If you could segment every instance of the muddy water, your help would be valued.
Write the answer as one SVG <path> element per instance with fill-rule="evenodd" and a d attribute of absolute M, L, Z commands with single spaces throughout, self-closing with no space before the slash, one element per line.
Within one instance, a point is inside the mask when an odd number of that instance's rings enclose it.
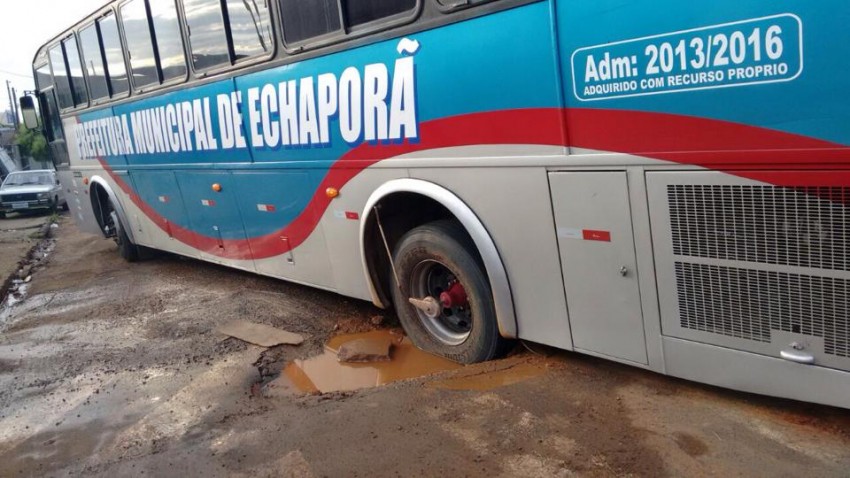
<path fill-rule="evenodd" d="M 505 369 L 492 371 L 474 375 L 457 377 L 429 382 L 428 387 L 449 390 L 460 390 L 485 391 L 516 384 L 547 374 L 548 368 L 546 363 L 537 361 L 520 363 Z"/>
<path fill-rule="evenodd" d="M 288 365 L 277 385 L 291 392 L 312 393 L 323 393 L 352 391 L 379 386 L 402 380 L 431 376 L 443 372 L 459 371 L 463 366 L 420 350 L 399 332 L 380 330 L 361 334 L 344 335 L 333 338 L 326 346 L 323 354 L 306 360 L 298 360 Z M 460 376 L 439 379 L 428 383 L 427 387 L 450 390 L 486 391 L 523 382 L 548 373 L 547 361 L 512 362 L 504 368 L 477 373 L 460 372 Z M 342 346 L 360 341 L 385 342 L 392 344 L 389 361 L 379 361 L 368 363 L 341 363 L 338 358 L 338 352 Z"/>
<path fill-rule="evenodd" d="M 383 385 L 402 380 L 432 375 L 437 373 L 459 369 L 461 365 L 419 350 L 404 336 L 391 331 L 381 330 L 361 334 L 347 335 L 336 337 L 329 342 L 323 354 L 306 360 L 295 361 L 284 370 L 285 378 L 299 391 L 309 393 L 325 393 L 341 391 L 351 391 Z M 342 345 L 358 340 L 389 340 L 393 345 L 390 352 L 391 361 L 357 364 L 339 363 L 336 353 Z"/>

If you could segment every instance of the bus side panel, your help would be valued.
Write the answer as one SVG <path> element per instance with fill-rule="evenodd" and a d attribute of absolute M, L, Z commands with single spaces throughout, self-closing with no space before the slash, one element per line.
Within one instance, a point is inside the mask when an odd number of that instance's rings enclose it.
<path fill-rule="evenodd" d="M 165 170 L 134 170 L 129 172 L 134 188 L 140 199 L 157 213 L 152 220 L 156 224 L 146 228 L 134 218 L 136 237 L 138 243 L 164 250 L 172 250 L 171 244 L 179 228 L 186 229 L 190 227 L 189 220 L 177 182 L 174 172 Z"/>
<path fill-rule="evenodd" d="M 708 10 L 703 3 L 674 1 L 584 2 L 565 0 L 557 4 L 570 136 L 574 162 L 642 159 L 647 162 L 642 180 L 649 219 L 634 215 L 638 227 L 651 229 L 649 238 L 637 241 L 638 256 L 652 256 L 654 274 L 655 291 L 642 290 L 642 301 L 657 304 L 658 314 L 645 314 L 646 328 L 663 342 L 665 372 L 676 376 L 749 391 L 846 407 L 850 362 L 850 320 L 846 298 L 850 289 L 850 251 L 842 239 L 847 228 L 850 154 L 850 78 L 841 59 L 850 55 L 850 45 L 844 41 L 850 10 L 840 1 L 806 2 L 791 0 L 741 2 L 729 0 L 713 2 Z"/>
<path fill-rule="evenodd" d="M 312 215 L 318 223 L 320 212 L 306 211 L 315 189 L 311 186 L 319 181 L 312 177 L 321 175 L 321 171 L 310 169 L 280 169 L 282 170 L 233 171 L 234 190 L 245 226 L 245 231 L 255 259 L 255 264 L 258 272 L 327 288 L 333 288 L 333 273 L 325 242 L 324 232 L 321 226 L 316 228 L 303 244 L 293 244 L 294 239 L 282 234 L 274 238 L 277 242 L 296 248 L 283 254 L 263 259 L 259 253 L 267 240 L 263 238 L 270 231 L 278 229 L 281 224 L 290 224 L 303 214 Z M 349 238 L 354 243 L 358 242 L 356 238 Z"/>
<path fill-rule="evenodd" d="M 178 171 L 175 176 L 189 217 L 192 233 L 188 240 L 191 245 L 200 251 L 202 258 L 212 262 L 221 263 L 248 270 L 254 270 L 253 257 L 246 236 L 244 224 L 237 201 L 237 193 L 231 172 L 226 171 Z M 241 260 L 223 260 L 220 254 L 231 254 Z"/>
<path fill-rule="evenodd" d="M 822 150 L 850 145 L 850 98 L 844 93 L 850 85 L 843 58 L 850 56 L 850 43 L 843 41 L 850 15 L 846 2 L 832 0 L 805 2 L 798 0 L 753 1 L 722 0 L 711 2 L 711 9 L 702 2 L 682 2 L 677 0 L 599 1 L 560 0 L 557 5 L 564 91 L 570 111 L 572 145 L 583 149 L 640 154 L 665 152 L 799 149 Z M 743 157 L 701 155 L 690 158 L 676 156 L 677 161 L 702 164 L 743 163 Z M 794 135 L 777 142 L 775 136 L 756 136 L 751 128 L 765 128 Z M 769 163 L 800 162 L 799 156 L 773 156 Z M 830 157 L 809 156 L 803 162 L 830 161 Z M 798 136 L 816 138 L 822 142 L 806 141 Z M 845 153 L 838 161 L 848 160 Z"/>
<path fill-rule="evenodd" d="M 233 131 L 234 117 L 231 105 L 234 99 L 234 79 L 228 79 L 209 84 L 119 105 L 114 108 L 114 114 L 118 117 L 127 118 L 128 130 L 125 134 L 131 135 L 135 153 L 127 156 L 127 164 L 131 166 L 168 165 L 182 164 L 191 165 L 222 163 L 252 163 L 250 151 L 238 147 Z M 112 165 L 113 156 L 109 160 Z"/>

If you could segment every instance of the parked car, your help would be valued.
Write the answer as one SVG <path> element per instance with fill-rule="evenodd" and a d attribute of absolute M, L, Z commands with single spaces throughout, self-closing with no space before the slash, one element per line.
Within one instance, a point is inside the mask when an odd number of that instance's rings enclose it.
<path fill-rule="evenodd" d="M 14 172 L 8 175 L 0 187 L 0 218 L 4 218 L 8 212 L 18 212 L 36 210 L 56 210 L 60 207 L 67 209 L 67 203 L 62 189 L 53 170 L 35 170 Z"/>

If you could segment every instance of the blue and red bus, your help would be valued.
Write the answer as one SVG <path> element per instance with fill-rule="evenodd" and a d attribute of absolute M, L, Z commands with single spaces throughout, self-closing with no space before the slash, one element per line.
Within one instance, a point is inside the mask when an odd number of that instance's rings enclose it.
<path fill-rule="evenodd" d="M 395 309 L 406 332 L 419 347 L 466 364 L 496 358 L 517 338 L 608 359 L 669 375 L 735 389 L 850 408 L 850 123 L 847 6 L 837 1 L 805 2 L 799 0 L 688 2 L 668 0 L 119 0 L 110 2 L 43 46 L 33 59 L 38 98 L 23 98 L 24 109 L 32 112 L 37 101 L 55 163 L 79 228 L 116 239 L 119 252 L 131 262 L 149 247 L 320 288 Z"/>

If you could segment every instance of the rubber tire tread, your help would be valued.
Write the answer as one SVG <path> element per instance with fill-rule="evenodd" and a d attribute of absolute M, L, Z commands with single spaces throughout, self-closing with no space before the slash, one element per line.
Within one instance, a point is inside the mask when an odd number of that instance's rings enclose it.
<path fill-rule="evenodd" d="M 138 246 L 132 243 L 129 237 L 125 231 L 125 226 L 121 220 L 120 215 L 115 214 L 117 222 L 115 225 L 117 229 L 116 233 L 118 236 L 118 251 L 120 256 L 129 263 L 138 262 L 140 259 L 140 251 Z"/>
<path fill-rule="evenodd" d="M 491 360 L 504 354 L 512 343 L 500 336 L 491 287 L 484 268 L 479 259 L 473 242 L 460 224 L 452 220 L 440 220 L 413 229 L 402 237 L 395 249 L 394 262 L 402 288 L 392 287 L 393 302 L 400 321 L 411 341 L 419 348 L 462 364 L 470 364 Z M 468 295 L 473 318 L 472 330 L 465 343 L 455 346 L 444 344 L 430 334 L 422 324 L 416 309 L 408 302 L 410 277 L 415 265 L 426 259 L 435 259 L 447 266 L 458 278 L 464 286 Z"/>

